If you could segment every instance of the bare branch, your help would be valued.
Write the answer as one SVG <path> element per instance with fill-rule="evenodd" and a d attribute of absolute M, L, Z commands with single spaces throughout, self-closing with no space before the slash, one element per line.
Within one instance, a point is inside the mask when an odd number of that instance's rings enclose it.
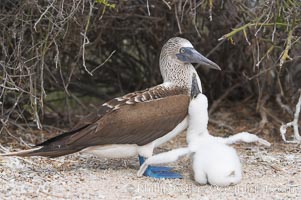
<path fill-rule="evenodd" d="M 182 31 L 180 22 L 177 9 L 177 5 L 175 3 L 175 15 L 178 27 L 180 35 L 181 33 L 182 35 Z"/>
<path fill-rule="evenodd" d="M 147 0 L 147 6 L 148 16 L 152 15 L 150 13 L 149 3 L 149 0 Z"/>
<path fill-rule="evenodd" d="M 300 94 L 300 96 L 297 104 L 296 105 L 296 110 L 294 116 L 294 120 L 288 123 L 281 126 L 280 129 L 281 136 L 284 142 L 289 143 L 299 143 L 301 142 L 301 138 L 299 133 L 298 124 L 299 117 L 301 105 L 301 90 L 299 90 Z M 293 127 L 294 136 L 294 140 L 290 141 L 286 140 L 286 139 L 285 135 L 288 127 L 292 127 L 291 126 Z"/>
<path fill-rule="evenodd" d="M 98 69 L 104 65 L 113 55 L 116 51 L 115 49 L 114 51 L 112 51 L 110 55 L 107 57 L 105 61 L 98 66 L 94 68 L 91 72 L 92 73 L 93 73 Z"/>
<path fill-rule="evenodd" d="M 171 6 L 169 4 L 166 0 L 162 0 L 167 6 L 169 9 L 170 10 L 171 10 Z"/>
<path fill-rule="evenodd" d="M 39 19 L 35 22 L 34 27 L 33 27 L 35 31 L 37 31 L 36 27 L 37 25 L 41 20 L 44 16 L 45 15 L 46 15 L 49 9 L 53 7 L 53 4 L 57 1 L 53 0 L 51 4 L 47 6 L 47 7 L 44 12 L 40 15 Z"/>
<path fill-rule="evenodd" d="M 280 106 L 281 108 L 290 114 L 293 114 L 293 112 L 288 105 L 286 105 L 282 102 L 281 98 L 281 94 L 277 94 L 276 97 L 276 101 Z"/>
<path fill-rule="evenodd" d="M 84 33 L 82 33 L 80 34 L 84 37 L 82 47 L 82 57 L 83 63 L 82 63 L 85 70 L 89 75 L 93 76 L 93 75 L 88 69 L 86 65 L 85 56 L 85 49 L 86 45 L 90 43 L 90 42 L 87 36 L 87 32 L 90 24 L 90 20 L 91 18 L 94 5 L 94 1 L 92 2 L 91 0 L 89 1 L 90 5 L 89 12 L 87 22 L 86 24 Z"/>

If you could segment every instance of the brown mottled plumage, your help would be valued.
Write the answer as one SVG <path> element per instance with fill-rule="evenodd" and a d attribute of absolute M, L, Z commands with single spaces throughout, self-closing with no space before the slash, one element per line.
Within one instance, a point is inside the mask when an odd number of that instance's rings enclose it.
<path fill-rule="evenodd" d="M 184 123 L 180 129 L 173 133 L 173 130 L 186 118 L 190 99 L 190 93 L 192 74 L 195 74 L 200 90 L 201 84 L 196 72 L 192 65 L 186 61 L 182 61 L 175 55 L 180 54 L 180 48 L 187 47 L 187 51 L 194 50 L 191 44 L 188 40 L 181 38 L 172 38 L 162 48 L 160 59 L 160 68 L 164 83 L 160 85 L 141 91 L 130 93 L 121 97 L 115 98 L 105 103 L 96 111 L 87 116 L 83 119 L 74 127 L 72 131 L 64 133 L 37 145 L 34 149 L 4 154 L 6 156 L 37 156 L 56 157 L 84 150 L 90 147 L 99 147 L 111 145 L 116 145 L 133 144 L 139 147 L 150 144 L 158 139 L 164 138 L 163 140 L 150 146 L 151 154 L 154 147 L 174 137 L 174 134 L 182 131 L 188 126 Z M 170 133 L 172 137 L 164 137 Z M 188 59 L 182 56 L 181 59 Z M 190 52 L 189 56 L 193 55 Z"/>

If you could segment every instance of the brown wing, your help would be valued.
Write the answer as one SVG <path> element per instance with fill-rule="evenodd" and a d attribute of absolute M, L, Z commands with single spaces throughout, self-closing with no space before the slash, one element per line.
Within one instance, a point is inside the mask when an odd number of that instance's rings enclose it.
<path fill-rule="evenodd" d="M 142 102 L 144 106 L 147 103 L 151 103 L 153 100 L 157 101 L 159 100 L 163 102 L 163 98 L 181 95 L 187 96 L 188 92 L 187 93 L 187 89 L 180 87 L 167 88 L 160 85 L 155 87 L 140 91 L 138 91 L 124 95 L 125 96 L 115 98 L 105 103 L 101 106 L 97 112 L 90 113 L 90 114 L 82 119 L 73 129 L 73 130 L 77 130 L 88 125 L 95 123 L 99 120 L 105 115 L 109 116 L 108 113 L 118 110 L 118 112 L 120 108 L 126 109 L 129 105 L 138 105 L 142 106 L 141 104 Z M 129 108 L 134 108 L 133 106 L 129 106 Z M 139 112 L 139 110 L 136 111 Z"/>
<path fill-rule="evenodd" d="M 47 156 L 59 156 L 64 154 L 57 152 L 61 150 L 70 153 L 70 149 L 74 152 L 90 146 L 112 144 L 133 144 L 144 145 L 161 137 L 175 128 L 187 115 L 190 98 L 186 89 L 178 87 L 168 88 L 162 86 L 158 86 L 142 91 L 128 94 L 122 97 L 116 98 L 108 102 L 104 103 L 98 111 L 89 115 L 76 126 L 73 131 L 60 135 L 39 145 L 44 147 L 40 150 Z M 55 151 L 57 154 L 51 154 L 51 151 Z"/>
<path fill-rule="evenodd" d="M 133 144 L 144 145 L 161 137 L 172 130 L 186 117 L 189 101 L 189 97 L 186 95 L 176 95 L 149 102 L 139 103 L 132 105 L 125 105 L 116 111 L 102 117 L 100 120 L 81 131 L 81 133 L 72 135 L 67 142 L 66 145 L 74 146 L 89 146 L 111 144 Z"/>

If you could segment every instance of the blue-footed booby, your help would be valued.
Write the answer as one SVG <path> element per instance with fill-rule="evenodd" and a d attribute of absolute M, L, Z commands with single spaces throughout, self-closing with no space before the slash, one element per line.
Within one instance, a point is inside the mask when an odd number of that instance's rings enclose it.
<path fill-rule="evenodd" d="M 121 158 L 135 155 L 139 155 L 140 164 L 143 164 L 145 158 L 152 156 L 154 148 L 169 140 L 187 128 L 187 113 L 190 100 L 190 93 L 192 80 L 192 74 L 196 74 L 196 70 L 191 63 L 198 63 L 214 69 L 220 70 L 219 66 L 205 57 L 194 49 L 193 45 L 187 40 L 179 37 L 175 37 L 168 40 L 162 48 L 160 56 L 160 69 L 163 79 L 163 83 L 148 89 L 127 94 L 121 97 L 115 98 L 105 103 L 96 111 L 82 119 L 70 132 L 63 133 L 38 145 L 33 149 L 5 154 L 7 156 L 35 156 L 56 157 L 78 152 L 91 153 L 102 157 L 115 158 Z M 172 172 L 170 168 L 162 167 L 149 166 L 143 175 L 159 178 L 181 178 L 179 174 Z M 201 81 L 197 75 L 197 84 L 201 89 Z"/>
<path fill-rule="evenodd" d="M 211 185 L 222 186 L 226 186 L 236 184 L 240 182 L 242 175 L 241 163 L 237 154 L 234 148 L 227 145 L 242 141 L 247 143 L 254 142 L 258 142 L 265 145 L 270 146 L 270 143 L 253 134 L 245 132 L 236 134 L 227 138 L 215 137 L 210 135 L 207 128 L 208 120 L 208 104 L 207 97 L 201 93 L 198 87 L 197 82 L 194 77 L 191 89 L 191 95 L 193 99 L 190 102 L 188 110 L 188 115 L 189 119 L 187 133 L 187 141 L 188 147 L 175 149 L 170 151 L 158 154 L 148 158 L 141 166 L 137 174 L 138 176 L 142 175 L 149 165 L 156 164 L 160 164 L 172 162 L 178 160 L 181 156 L 188 155 L 192 155 L 192 166 L 194 173 L 194 177 L 197 182 L 201 184 L 205 184 L 210 183 Z"/>

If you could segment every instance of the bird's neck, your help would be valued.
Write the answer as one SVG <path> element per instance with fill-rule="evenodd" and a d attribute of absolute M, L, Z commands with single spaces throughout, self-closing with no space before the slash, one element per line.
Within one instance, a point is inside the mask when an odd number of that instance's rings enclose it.
<path fill-rule="evenodd" d="M 208 112 L 208 101 L 206 96 L 200 93 L 197 97 L 191 100 L 188 110 L 189 115 L 189 119 L 187 131 L 187 141 L 188 143 L 200 137 L 205 137 L 209 135 L 208 128 L 208 123 L 209 119 Z"/>
<path fill-rule="evenodd" d="M 164 83 L 171 83 L 174 85 L 186 88 L 187 88 L 189 92 L 191 90 L 192 78 L 193 73 L 195 73 L 197 77 L 199 88 L 202 88 L 200 79 L 193 65 L 189 64 L 184 64 L 172 62 L 160 62 L 160 68 Z"/>

